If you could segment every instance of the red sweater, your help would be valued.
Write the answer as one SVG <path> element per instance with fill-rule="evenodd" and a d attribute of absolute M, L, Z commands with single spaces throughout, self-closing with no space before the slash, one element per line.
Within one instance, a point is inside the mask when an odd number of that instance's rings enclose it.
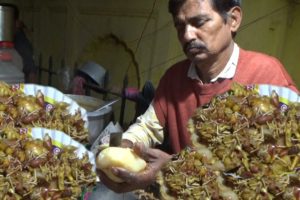
<path fill-rule="evenodd" d="M 191 64 L 189 60 L 185 60 L 174 65 L 169 69 L 166 72 L 160 81 L 154 99 L 154 108 L 160 124 L 165 128 L 165 139 L 164 143 L 169 145 L 169 149 L 170 153 L 176 153 L 190 144 L 190 135 L 187 130 L 187 124 L 189 119 L 197 108 L 209 102 L 213 96 L 226 92 L 231 86 L 231 82 L 237 82 L 243 84 L 269 84 L 287 87 L 297 92 L 298 91 L 295 85 L 281 63 L 276 58 L 263 54 L 240 49 L 239 59 L 235 75 L 234 75 L 233 79 L 227 79 L 219 80 L 213 83 L 205 84 L 201 84 L 196 80 L 190 79 L 187 75 L 190 64 Z"/>

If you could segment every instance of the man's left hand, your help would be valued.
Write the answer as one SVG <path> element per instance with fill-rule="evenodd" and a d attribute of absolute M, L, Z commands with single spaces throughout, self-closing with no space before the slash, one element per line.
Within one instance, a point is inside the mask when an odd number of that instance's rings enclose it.
<path fill-rule="evenodd" d="M 107 177 L 105 173 L 99 170 L 97 171 L 100 176 L 101 181 L 110 189 L 117 193 L 123 193 L 132 191 L 137 189 L 141 189 L 145 188 L 155 182 L 156 176 L 161 169 L 172 157 L 172 156 L 158 149 L 148 148 L 143 145 L 139 143 L 133 146 L 134 151 L 142 158 L 148 163 L 146 169 L 139 173 L 133 173 L 126 170 L 122 168 L 118 168 L 116 167 L 112 168 L 112 172 L 118 177 L 125 181 L 121 183 L 117 183 L 113 181 L 108 177 Z"/>

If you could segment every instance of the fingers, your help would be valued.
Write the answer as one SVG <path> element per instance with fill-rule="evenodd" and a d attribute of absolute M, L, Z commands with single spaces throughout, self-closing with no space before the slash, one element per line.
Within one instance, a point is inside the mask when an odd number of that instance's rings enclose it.
<path fill-rule="evenodd" d="M 121 183 L 113 182 L 103 171 L 99 170 L 97 172 L 101 180 L 101 182 L 114 192 L 119 193 L 127 192 L 139 189 L 145 188 L 154 182 L 156 179 L 157 170 L 160 168 L 156 166 L 158 164 L 156 163 L 150 163 L 144 171 L 140 173 L 136 173 L 130 172 L 122 168 L 119 168 L 115 167 L 111 168 L 111 172 L 116 176 L 121 179 L 125 181 Z"/>
<path fill-rule="evenodd" d="M 133 146 L 133 148 L 134 152 L 146 161 L 149 161 L 149 155 L 150 155 L 148 150 L 150 149 L 148 148 L 147 148 L 141 143 L 135 143 Z"/>
<path fill-rule="evenodd" d="M 138 155 L 142 158 L 147 162 L 149 163 L 154 162 L 163 163 L 161 164 L 168 162 L 170 159 L 171 161 L 172 156 L 158 149 L 155 149 L 146 147 L 141 143 L 135 143 L 133 147 L 133 149 L 137 155 Z"/>
<path fill-rule="evenodd" d="M 136 176 L 135 178 L 135 174 L 126 170 L 122 168 L 118 168 L 114 167 L 112 169 L 113 174 L 122 179 L 126 182 L 128 183 L 135 182 Z"/>
<path fill-rule="evenodd" d="M 155 182 L 156 178 L 156 171 L 151 167 L 147 167 L 147 169 L 142 172 L 138 173 L 136 173 L 130 172 L 121 168 L 115 168 L 113 173 L 120 178 L 121 178 L 125 181 L 127 189 L 131 188 L 130 189 L 132 190 L 145 188 L 154 182 Z"/>
<path fill-rule="evenodd" d="M 112 181 L 105 173 L 100 170 L 97 170 L 97 172 L 99 176 L 102 183 L 108 188 L 113 191 L 117 193 L 122 193 L 129 192 L 135 189 L 133 186 L 133 185 L 126 183 L 128 182 L 119 183 Z"/>
<path fill-rule="evenodd" d="M 118 193 L 127 192 L 137 189 L 145 188 L 154 182 L 156 178 L 156 175 L 163 165 L 169 161 L 173 157 L 158 149 L 154 149 L 146 147 L 141 143 L 135 143 L 132 147 L 136 154 L 143 158 L 147 163 L 146 169 L 139 173 L 134 173 L 118 167 L 113 167 L 109 169 L 111 173 L 125 181 L 121 183 L 117 183 L 112 180 L 102 171 L 97 171 L 99 175 L 102 182 L 110 189 Z"/>
<path fill-rule="evenodd" d="M 155 149 L 146 147 L 141 143 L 135 143 L 133 147 L 134 152 L 142 158 L 147 162 L 151 162 L 155 160 L 160 157 L 160 152 L 162 151 Z"/>
<path fill-rule="evenodd" d="M 121 144 L 120 146 L 124 148 L 132 148 L 133 147 L 133 143 L 131 141 L 124 139 L 122 139 Z"/>

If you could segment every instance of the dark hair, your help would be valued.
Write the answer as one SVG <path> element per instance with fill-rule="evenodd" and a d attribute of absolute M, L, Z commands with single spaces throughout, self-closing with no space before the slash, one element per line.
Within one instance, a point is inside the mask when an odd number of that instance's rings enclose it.
<path fill-rule="evenodd" d="M 236 6 L 241 6 L 241 0 L 209 0 L 212 5 L 213 9 L 215 10 L 221 15 L 225 23 L 227 20 L 227 16 L 228 18 L 227 12 L 232 8 Z M 169 0 L 169 12 L 174 16 L 176 16 L 180 8 L 186 1 L 187 0 Z"/>

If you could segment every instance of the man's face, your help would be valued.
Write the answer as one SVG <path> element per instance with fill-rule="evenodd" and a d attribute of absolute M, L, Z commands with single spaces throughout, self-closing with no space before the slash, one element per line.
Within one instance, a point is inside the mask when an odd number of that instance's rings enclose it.
<path fill-rule="evenodd" d="M 231 30 L 230 23 L 225 23 L 223 18 L 212 7 L 210 0 L 187 0 L 180 8 L 178 14 L 174 17 L 174 21 L 175 27 L 177 31 L 178 37 L 181 44 L 185 53 L 189 59 L 196 62 L 200 62 L 212 59 L 219 55 L 222 51 L 228 47 L 232 40 Z"/>

